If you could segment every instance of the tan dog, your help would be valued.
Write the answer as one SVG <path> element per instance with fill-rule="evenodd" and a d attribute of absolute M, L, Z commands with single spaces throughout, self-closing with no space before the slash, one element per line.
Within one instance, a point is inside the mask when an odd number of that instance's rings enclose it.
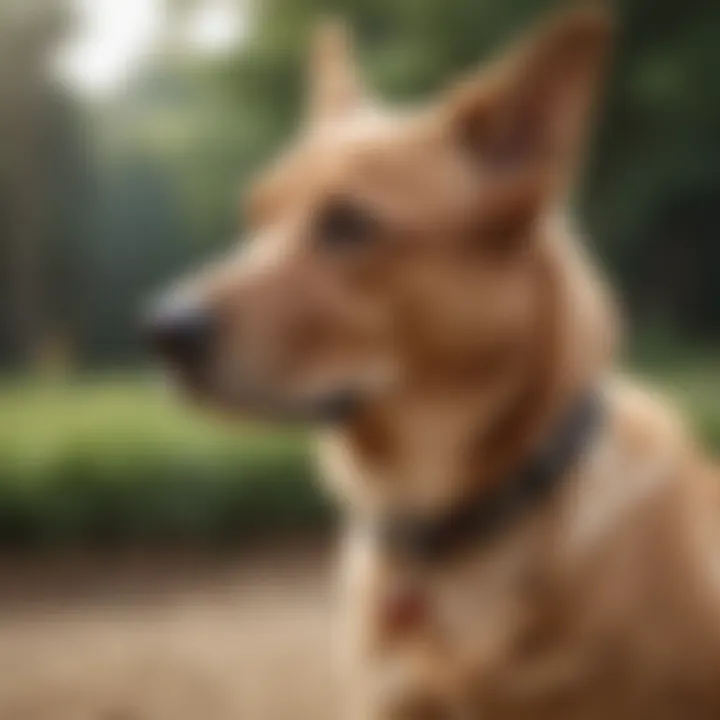
<path fill-rule="evenodd" d="M 347 509 L 348 525 L 344 570 L 348 623 L 345 633 L 350 683 L 347 717 L 527 719 L 699 720 L 720 718 L 720 558 L 716 557 L 719 521 L 711 468 L 702 461 L 665 405 L 609 374 L 617 331 L 613 308 L 567 217 L 566 203 L 609 42 L 610 24 L 602 11 L 580 7 L 544 26 L 488 71 L 463 83 L 439 103 L 402 112 L 382 111 L 367 97 L 352 69 L 345 35 L 337 27 L 324 30 L 315 53 L 309 120 L 300 138 L 256 188 L 249 207 L 253 235 L 235 258 L 208 269 L 173 293 L 155 318 L 154 339 L 197 397 L 228 409 L 330 421 L 318 435 L 327 478 Z M 472 530 L 448 552 L 403 551 L 380 531 L 388 517 L 414 518 L 421 530 L 467 505 L 499 518 L 496 530 L 480 537 Z M 578 443 L 547 476 L 547 490 L 532 496 L 521 472 L 546 444 L 559 443 L 573 407 L 590 392 L 599 397 L 600 417 L 578 430 Z M 523 502 L 489 513 L 485 499 L 516 485 Z"/>

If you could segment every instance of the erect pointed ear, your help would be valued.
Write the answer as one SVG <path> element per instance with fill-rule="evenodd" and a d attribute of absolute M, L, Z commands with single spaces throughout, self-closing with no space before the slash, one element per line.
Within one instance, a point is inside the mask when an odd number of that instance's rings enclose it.
<path fill-rule="evenodd" d="M 364 92 L 355 67 L 354 54 L 349 29 L 345 23 L 337 19 L 329 19 L 321 23 L 316 32 L 310 65 L 310 93 L 308 109 L 311 121 L 322 121 L 335 119 L 357 107 L 363 102 Z"/>
<path fill-rule="evenodd" d="M 610 43 L 612 24 L 608 11 L 596 4 L 585 4 L 562 13 L 527 38 L 486 74 L 470 80 L 455 91 L 448 106 L 453 131 L 478 162 L 508 178 L 532 175 L 557 191 L 568 181 L 578 158 Z"/>

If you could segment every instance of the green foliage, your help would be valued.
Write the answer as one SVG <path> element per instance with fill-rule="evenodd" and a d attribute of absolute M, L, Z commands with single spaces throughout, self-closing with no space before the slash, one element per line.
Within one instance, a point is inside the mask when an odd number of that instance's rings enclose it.
<path fill-rule="evenodd" d="M 296 430 L 270 432 L 257 426 L 230 428 L 217 421 L 191 416 L 152 386 L 122 379 L 66 386 L 30 384 L 8 387 L 0 393 L 0 543 L 48 545 L 159 542 L 231 541 L 277 530 L 312 528 L 329 519 L 328 507 L 311 482 L 312 470 L 304 437 Z"/>

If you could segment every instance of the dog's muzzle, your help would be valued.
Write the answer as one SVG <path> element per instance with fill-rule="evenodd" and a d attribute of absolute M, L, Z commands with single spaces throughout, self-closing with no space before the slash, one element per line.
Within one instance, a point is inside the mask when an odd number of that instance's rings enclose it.
<path fill-rule="evenodd" d="M 341 388 L 304 398 L 291 398 L 270 388 L 240 380 L 225 387 L 213 378 L 214 355 L 218 344 L 218 324 L 213 313 L 201 303 L 190 298 L 170 295 L 163 298 L 144 317 L 142 327 L 143 338 L 151 350 L 179 379 L 183 388 L 189 391 L 191 396 L 205 402 L 265 419 L 283 422 L 304 422 L 324 424 L 333 424 L 345 422 L 354 416 L 362 403 L 363 393 L 351 388 Z"/>

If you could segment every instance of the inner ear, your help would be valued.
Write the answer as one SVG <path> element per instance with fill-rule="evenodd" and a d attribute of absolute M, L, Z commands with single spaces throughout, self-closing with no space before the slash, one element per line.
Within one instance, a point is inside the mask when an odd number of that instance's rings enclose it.
<path fill-rule="evenodd" d="M 569 167 L 582 142 L 589 111 L 596 92 L 610 33 L 610 20 L 608 14 L 594 6 L 572 10 L 562 15 L 529 37 L 484 76 L 473 78 L 457 91 L 451 103 L 451 119 L 457 136 L 474 159 L 497 171 L 518 170 L 561 170 Z"/>
<path fill-rule="evenodd" d="M 470 220 L 465 246 L 481 257 L 505 261 L 516 257 L 532 244 L 537 223 L 543 216 L 543 208 L 550 193 L 548 180 L 539 173 L 528 173 L 514 181 L 498 185 L 485 193 L 486 197 L 482 207 Z"/>

